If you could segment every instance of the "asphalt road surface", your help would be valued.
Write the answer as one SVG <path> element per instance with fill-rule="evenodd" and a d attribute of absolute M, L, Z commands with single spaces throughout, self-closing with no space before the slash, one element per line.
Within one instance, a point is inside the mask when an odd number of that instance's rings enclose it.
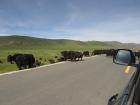
<path fill-rule="evenodd" d="M 132 74 L 132 70 L 127 74 L 124 73 L 124 66 L 120 66 L 112 63 L 112 59 L 110 57 L 100 56 L 95 56 L 97 57 L 93 57 L 83 60 L 85 61 L 73 62 L 68 62 L 60 64 L 47 67 L 45 67 L 33 70 L 6 75 L 0 76 L 0 105 L 107 105 L 107 102 L 110 97 L 114 94 L 121 91 L 125 86 L 129 79 Z"/>

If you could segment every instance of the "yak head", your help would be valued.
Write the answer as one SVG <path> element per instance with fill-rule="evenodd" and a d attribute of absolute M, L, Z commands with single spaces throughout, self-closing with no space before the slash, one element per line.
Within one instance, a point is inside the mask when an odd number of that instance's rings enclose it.
<path fill-rule="evenodd" d="M 10 62 L 12 65 L 14 60 L 12 55 L 8 55 L 7 58 L 7 62 Z"/>

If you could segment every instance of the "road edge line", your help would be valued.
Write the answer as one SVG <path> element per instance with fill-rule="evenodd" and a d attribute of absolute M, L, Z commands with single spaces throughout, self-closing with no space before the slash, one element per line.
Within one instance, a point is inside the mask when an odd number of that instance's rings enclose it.
<path fill-rule="evenodd" d="M 27 69 L 20 70 L 16 71 L 9 72 L 0 74 L 0 76 L 8 75 L 17 73 L 22 72 L 30 71 L 35 70 L 41 68 L 47 67 L 60 64 L 67 63 L 64 61 L 62 62 L 55 63 L 53 64 L 43 65 L 38 67 Z"/>
<path fill-rule="evenodd" d="M 38 67 L 27 69 L 15 71 L 3 73 L 0 74 L 0 76 L 8 75 L 17 73 L 21 72 L 25 72 L 38 69 L 41 68 L 47 67 L 60 64 L 66 63 L 68 61 L 61 61 L 63 62 L 52 63 L 54 64 L 43 65 Z M 83 58 L 85 59 L 89 59 L 95 57 L 97 57 L 97 55 L 89 57 L 87 57 Z"/>

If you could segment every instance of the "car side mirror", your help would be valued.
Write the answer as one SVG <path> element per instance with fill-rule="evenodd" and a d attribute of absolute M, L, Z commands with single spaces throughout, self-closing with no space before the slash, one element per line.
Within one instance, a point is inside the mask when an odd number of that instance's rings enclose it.
<path fill-rule="evenodd" d="M 124 65 L 128 66 L 128 65 L 132 66 L 135 65 L 136 60 L 135 57 L 134 53 L 130 50 L 126 49 L 118 49 L 115 54 L 113 58 L 113 62 L 117 64 Z"/>

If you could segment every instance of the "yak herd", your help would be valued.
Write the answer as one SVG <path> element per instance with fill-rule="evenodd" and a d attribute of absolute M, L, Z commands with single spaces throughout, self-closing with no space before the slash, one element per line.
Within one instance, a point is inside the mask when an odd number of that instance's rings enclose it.
<path fill-rule="evenodd" d="M 107 56 L 113 56 L 116 52 L 116 50 L 114 49 L 103 49 L 101 50 L 95 50 L 92 52 L 86 51 L 82 52 L 76 51 L 61 51 L 60 54 L 61 52 L 61 57 L 56 60 L 61 61 L 68 61 L 66 60 L 73 61 L 78 61 L 83 59 L 83 56 L 87 57 L 95 55 L 99 55 L 104 54 Z M 39 60 L 36 60 L 33 54 L 16 54 L 12 55 L 8 55 L 7 57 L 7 61 L 11 63 L 11 64 L 15 63 L 17 66 L 19 70 L 29 68 L 36 67 L 38 64 L 38 66 L 40 65 L 38 61 Z M 139 60 L 140 56 L 140 52 L 134 52 L 136 56 L 136 58 L 137 56 Z M 50 61 L 54 63 L 56 62 L 52 61 Z"/>

